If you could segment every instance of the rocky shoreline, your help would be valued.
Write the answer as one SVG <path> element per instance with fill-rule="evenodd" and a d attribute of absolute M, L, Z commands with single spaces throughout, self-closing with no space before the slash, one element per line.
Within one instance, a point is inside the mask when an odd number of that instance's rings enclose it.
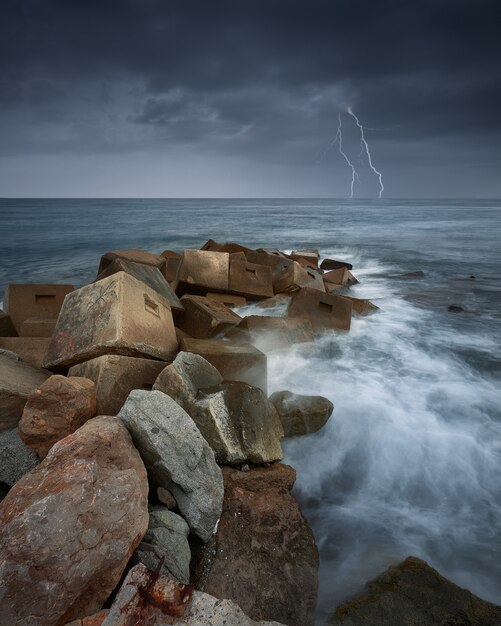
<path fill-rule="evenodd" d="M 309 626 L 314 624 L 319 560 L 313 534 L 291 492 L 296 472 L 282 462 L 281 438 L 309 434 L 322 428 L 335 410 L 330 400 L 317 396 L 300 396 L 287 389 L 268 396 L 267 352 L 286 352 L 295 345 L 313 343 L 320 333 L 349 332 L 352 316 L 376 313 L 375 304 L 350 296 L 349 289 L 357 281 L 348 262 L 321 258 L 317 250 L 282 251 L 209 241 L 198 250 L 164 251 L 160 256 L 141 250 L 116 250 L 102 255 L 95 281 L 76 290 L 72 285 L 8 285 L 0 322 L 0 625 L 116 625 L 149 624 Z M 411 557 L 368 584 L 367 591 L 338 607 L 328 623 L 350 625 L 462 624 L 501 624 L 501 609 L 448 582 L 425 563 Z M 263 314 L 244 315 L 248 304 L 254 304 Z"/>

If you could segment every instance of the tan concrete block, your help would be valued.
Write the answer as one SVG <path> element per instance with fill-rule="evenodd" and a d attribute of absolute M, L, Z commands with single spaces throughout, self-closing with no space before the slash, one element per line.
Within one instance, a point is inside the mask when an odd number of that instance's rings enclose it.
<path fill-rule="evenodd" d="M 261 301 L 260 301 L 254 305 L 260 308 L 265 309 L 279 307 L 284 306 L 289 303 L 291 296 L 283 293 L 280 293 L 272 297 Z"/>
<path fill-rule="evenodd" d="M 246 261 L 236 260 L 232 259 L 230 263 L 229 278 L 229 291 L 244 296 L 249 299 L 258 299 L 272 297 L 274 294 L 273 289 L 271 268 L 266 266 L 250 263 Z"/>
<path fill-rule="evenodd" d="M 162 273 L 165 279 L 172 285 L 176 282 L 181 264 L 182 259 L 180 258 L 170 257 L 172 258 L 166 258 L 166 262 L 164 267 Z"/>
<path fill-rule="evenodd" d="M 238 295 L 228 294 L 214 293 L 210 292 L 205 296 L 208 298 L 221 303 L 228 307 L 236 307 L 243 306 L 247 304 L 246 298 Z"/>
<path fill-rule="evenodd" d="M 290 265 L 292 261 L 284 255 L 280 254 L 270 254 L 266 252 L 262 251 L 252 251 L 247 254 L 247 261 L 256 264 L 271 267 L 274 272 L 275 268 L 280 270 Z"/>
<path fill-rule="evenodd" d="M 51 339 L 48 337 L 0 337 L 0 349 L 8 350 L 17 354 L 25 363 L 38 368 L 42 367 Z"/>
<path fill-rule="evenodd" d="M 240 323 L 242 318 L 222 303 L 203 296 L 189 295 L 184 295 L 181 300 L 184 309 L 184 313 L 176 318 L 176 327 L 185 332 L 192 337 L 203 339 L 213 337 L 234 326 Z"/>
<path fill-rule="evenodd" d="M 275 248 L 259 248 L 258 247 L 257 252 L 263 252 L 269 255 L 275 256 L 277 257 L 289 259 L 290 257 L 283 252 Z"/>
<path fill-rule="evenodd" d="M 151 389 L 161 371 L 168 365 L 164 362 L 148 359 L 118 355 L 104 355 L 76 365 L 70 368 L 68 375 L 88 378 L 96 384 L 97 415 L 117 415 L 125 402 L 130 392 L 134 389 Z"/>
<path fill-rule="evenodd" d="M 282 293 L 289 293 L 294 292 L 304 287 L 309 287 L 320 291 L 325 292 L 324 282 L 320 273 L 310 268 L 305 268 L 295 261 L 273 277 L 273 286 L 275 294 Z"/>
<path fill-rule="evenodd" d="M 302 267 L 307 268 L 311 268 L 317 270 L 318 268 L 318 264 L 316 261 L 308 260 L 302 257 L 298 257 L 293 259 L 298 262 Z"/>
<path fill-rule="evenodd" d="M 352 309 L 353 307 L 352 302 L 344 297 L 330 294 L 325 294 L 315 289 L 307 288 L 303 288 L 292 296 L 288 311 L 288 316 L 304 318 L 310 321 L 315 332 L 321 332 L 330 328 L 335 329 L 349 330 L 351 322 Z"/>
<path fill-rule="evenodd" d="M 25 320 L 21 323 L 20 332 L 20 337 L 45 337 L 50 338 L 54 331 L 57 322 L 57 318 L 49 319 L 30 318 Z"/>
<path fill-rule="evenodd" d="M 9 315 L 0 309 L 0 337 L 16 337 L 18 334 L 15 328 Z"/>
<path fill-rule="evenodd" d="M 365 316 L 373 313 L 379 310 L 379 307 L 374 304 L 369 300 L 365 299 L 361 299 L 349 296 L 343 295 L 343 297 L 351 301 L 353 305 L 353 311 L 358 315 Z"/>
<path fill-rule="evenodd" d="M 5 312 L 9 314 L 17 332 L 20 333 L 21 325 L 24 320 L 32 318 L 45 319 L 57 319 L 64 300 L 65 296 L 74 290 L 74 286 L 66 284 L 9 284 L 5 290 L 4 303 Z"/>
<path fill-rule="evenodd" d="M 226 252 L 216 252 L 186 249 L 178 272 L 176 292 L 180 294 L 190 293 L 204 295 L 209 291 L 219 291 L 228 292 L 229 278 L 230 255 Z"/>
<path fill-rule="evenodd" d="M 217 252 L 238 253 L 240 252 L 247 256 L 247 253 L 252 251 L 250 248 L 234 242 L 230 242 L 220 243 L 210 238 L 201 248 L 201 250 L 212 251 Z"/>
<path fill-rule="evenodd" d="M 177 259 L 181 259 L 182 258 L 182 254 L 178 252 L 170 250 L 164 250 L 161 254 L 160 256 L 162 256 L 166 259 L 170 259 L 172 258 Z"/>
<path fill-rule="evenodd" d="M 263 316 L 246 316 L 238 326 L 226 333 L 225 337 L 238 341 L 247 341 L 265 353 L 290 348 L 297 344 L 313 342 L 314 334 L 311 322 L 307 319 L 287 317 Z"/>
<path fill-rule="evenodd" d="M 121 250 L 115 250 L 105 253 L 101 258 L 97 274 L 100 275 L 113 260 L 119 258 L 155 267 L 157 267 L 161 272 L 165 264 L 165 258 L 162 256 L 153 254 L 141 249 L 125 249 Z"/>
<path fill-rule="evenodd" d="M 234 380 L 248 383 L 261 389 L 267 394 L 267 358 L 265 354 L 249 344 L 238 343 L 231 341 L 208 339 L 183 339 L 180 346 L 183 351 L 199 354 L 215 367 L 221 374 L 225 380 Z"/>
<path fill-rule="evenodd" d="M 166 361 L 172 360 L 177 352 L 177 341 L 170 306 L 168 301 L 144 284 L 125 272 L 119 272 L 109 277 L 84 287 L 68 295 L 64 302 L 45 362 L 47 367 L 61 367 L 70 366 L 106 354 L 121 354 L 127 356 L 150 357 Z"/>
<path fill-rule="evenodd" d="M 305 266 L 305 265 L 313 267 L 318 268 L 318 264 L 320 255 L 318 249 L 314 249 L 310 250 L 305 250 L 293 251 L 290 256 L 291 259 L 298 262 L 302 265 Z"/>
<path fill-rule="evenodd" d="M 327 272 L 323 275 L 323 280 L 337 285 L 350 285 L 358 283 L 358 281 L 352 273 L 345 267 L 341 267 Z"/>

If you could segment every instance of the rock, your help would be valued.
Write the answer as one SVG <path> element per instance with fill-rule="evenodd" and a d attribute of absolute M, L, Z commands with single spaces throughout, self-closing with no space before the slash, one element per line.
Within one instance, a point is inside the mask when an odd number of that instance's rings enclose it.
<path fill-rule="evenodd" d="M 145 468 L 124 426 L 118 418 L 101 416 L 88 421 L 77 431 L 54 445 L 43 462 L 17 482 L 0 505 L 0 623 L 12 626 L 22 625 L 43 626 L 61 625 L 98 611 L 118 582 L 128 560 L 148 528 L 147 500 L 148 486 Z"/>
<path fill-rule="evenodd" d="M 234 312 L 222 303 L 206 297 L 193 295 L 184 295 L 181 300 L 184 309 L 184 313 L 176 319 L 176 327 L 180 329 L 192 337 L 202 339 L 214 337 L 226 330 L 235 326 L 241 321 L 241 317 Z"/>
<path fill-rule="evenodd" d="M 188 543 L 189 527 L 182 517 L 160 506 L 150 508 L 148 529 L 137 549 L 134 557 L 137 561 L 142 563 L 151 570 L 155 570 L 161 561 L 160 568 L 161 574 L 174 579 L 182 583 L 188 584 L 190 580 L 190 571 L 189 567 L 191 558 L 190 548 Z"/>
<path fill-rule="evenodd" d="M 321 274 L 313 269 L 303 267 L 295 261 L 273 277 L 273 288 L 275 294 L 282 293 L 292 293 L 306 287 L 325 292 L 325 287 Z"/>
<path fill-rule="evenodd" d="M 46 354 L 51 341 L 50 337 L 45 338 L 21 337 L 0 337 L 0 349 L 7 350 L 18 354 L 22 361 L 36 368 L 41 368 L 45 359 Z"/>
<path fill-rule="evenodd" d="M 267 358 L 265 354 L 248 344 L 243 344 L 231 341 L 204 339 L 182 339 L 181 344 L 181 349 L 201 356 L 214 366 L 221 374 L 224 380 L 229 380 L 245 382 L 253 386 L 258 387 L 267 393 Z"/>
<path fill-rule="evenodd" d="M 182 294 L 188 293 L 195 294 L 204 295 L 209 291 L 222 292 L 228 292 L 230 258 L 229 253 L 223 252 L 216 252 L 185 249 L 180 267 L 178 271 L 176 292 Z"/>
<path fill-rule="evenodd" d="M 352 264 L 342 261 L 326 258 L 321 262 L 320 267 L 323 270 L 334 270 L 342 268 L 346 268 L 351 271 L 353 268 Z"/>
<path fill-rule="evenodd" d="M 208 292 L 206 297 L 212 300 L 219 302 L 223 304 L 227 307 L 233 307 L 246 306 L 247 302 L 246 298 L 241 296 L 229 294 L 223 294 Z"/>
<path fill-rule="evenodd" d="M 170 397 L 159 391 L 148 391 L 134 390 L 130 394 L 119 415 L 130 430 L 136 446 L 141 454 L 154 485 L 163 487 L 173 494 L 180 510 L 190 527 L 203 541 L 207 541 L 213 533 L 221 512 L 223 493 L 223 487 L 221 471 L 216 463 L 213 452 L 203 437 L 190 416 Z"/>
<path fill-rule="evenodd" d="M 310 250 L 304 250 L 292 251 L 290 256 L 292 260 L 296 261 L 302 264 L 303 260 L 307 264 L 302 266 L 310 266 L 308 267 L 318 268 L 318 264 L 320 255 L 318 249 L 312 249 Z"/>
<path fill-rule="evenodd" d="M 271 297 L 274 295 L 272 280 L 272 273 L 271 268 L 263 265 L 250 263 L 245 258 L 242 260 L 231 259 L 229 271 L 229 291 L 235 294 L 251 299 L 259 299 Z"/>
<path fill-rule="evenodd" d="M 292 265 L 292 260 L 282 253 L 274 254 L 262 251 L 254 251 L 247 253 L 246 258 L 251 263 L 267 266 L 271 268 L 273 274 L 280 271 L 289 266 Z"/>
<path fill-rule="evenodd" d="M 153 254 L 141 249 L 123 249 L 121 250 L 115 250 L 105 253 L 101 258 L 97 274 L 101 274 L 114 260 L 121 259 L 134 262 L 157 268 L 162 272 L 165 264 L 165 257 Z"/>
<path fill-rule="evenodd" d="M 156 491 L 158 501 L 162 503 L 166 507 L 169 509 L 177 508 L 177 503 L 173 495 L 167 490 L 159 486 Z"/>
<path fill-rule="evenodd" d="M 5 356 L 3 357 L 9 358 L 15 361 L 22 361 L 21 357 L 16 353 L 15 352 L 3 349 L 0 348 L 0 356 Z"/>
<path fill-rule="evenodd" d="M 450 312 L 456 313 L 460 313 L 465 312 L 465 309 L 463 307 L 455 305 L 449 305 L 447 310 Z"/>
<path fill-rule="evenodd" d="M 15 328 L 9 315 L 0 308 L 0 337 L 16 337 L 18 334 Z"/>
<path fill-rule="evenodd" d="M 345 267 L 342 267 L 337 269 L 326 272 L 323 276 L 324 281 L 336 285 L 348 286 L 359 283 L 358 281 L 352 273 Z"/>
<path fill-rule="evenodd" d="M 370 300 L 351 297 L 352 296 L 343 295 L 344 298 L 350 300 L 353 305 L 353 312 L 359 315 L 364 316 L 369 315 L 376 312 L 380 310 L 378 306 L 374 305 Z"/>
<path fill-rule="evenodd" d="M 257 622 L 248 618 L 239 607 L 229 600 L 219 600 L 199 591 L 194 591 L 192 586 L 182 584 L 161 575 L 159 571 L 150 572 L 144 565 L 140 564 L 130 570 L 102 626 L 127 626 L 143 624 L 152 626 L 285 626 L 274 622 Z"/>
<path fill-rule="evenodd" d="M 274 619 L 290 626 L 308 626 L 313 624 L 316 601 L 317 587 L 318 554 L 312 532 L 301 514 L 298 504 L 290 494 L 295 478 L 295 471 L 286 465 L 279 464 L 266 468 L 254 468 L 247 472 L 224 468 L 225 494 L 223 509 L 216 536 L 216 556 L 208 566 L 209 570 L 203 591 L 219 598 L 233 599 L 252 619 Z"/>
<path fill-rule="evenodd" d="M 150 390 L 159 374 L 167 366 L 164 361 L 118 355 L 103 355 L 72 367 L 68 371 L 69 376 L 81 376 L 94 381 L 96 388 L 97 414 L 117 415 L 132 389 L 141 389 Z"/>
<path fill-rule="evenodd" d="M 286 437 L 303 435 L 315 432 L 324 426 L 333 412 L 334 406 L 330 400 L 321 396 L 308 396 L 296 394 L 289 391 L 281 391 L 275 393 L 270 396 L 270 402 L 275 406 L 281 421 L 283 428 Z"/>
<path fill-rule="evenodd" d="M 22 415 L 25 404 L 31 391 L 40 385 L 52 374 L 44 370 L 33 367 L 21 361 L 17 361 L 6 355 L 0 355 L 0 432 L 11 429 L 16 427 Z"/>
<path fill-rule="evenodd" d="M 5 291 L 4 302 L 5 313 L 8 313 L 18 334 L 20 334 L 22 322 L 27 319 L 56 320 L 58 316 L 66 295 L 74 290 L 73 285 L 61 284 L 62 285 L 50 284 L 8 284 Z"/>
<path fill-rule="evenodd" d="M 27 447 L 19 437 L 16 430 L 11 430 L 0 433 L 0 482 L 11 487 L 25 474 L 32 470 L 40 462 L 34 451 Z"/>
<path fill-rule="evenodd" d="M 177 353 L 177 341 L 169 302 L 143 283 L 125 272 L 119 272 L 109 277 L 72 292 L 65 300 L 59 316 L 57 326 L 47 353 L 45 366 L 50 368 L 69 366 L 106 354 L 121 354 L 127 356 L 150 357 L 169 362 Z"/>
<path fill-rule="evenodd" d="M 96 415 L 96 404 L 95 385 L 93 381 L 86 378 L 54 375 L 30 393 L 18 426 L 18 434 L 25 444 L 35 451 L 42 460 L 49 450 L 56 442 L 77 430 L 88 420 Z"/>
<path fill-rule="evenodd" d="M 109 614 L 109 609 L 104 609 L 93 615 L 72 621 L 65 626 L 102 626 L 104 620 Z"/>
<path fill-rule="evenodd" d="M 179 270 L 182 261 L 182 257 L 176 258 L 172 257 L 170 258 L 166 258 L 165 266 L 162 273 L 167 281 L 174 287 L 175 283 L 176 283 Z"/>
<path fill-rule="evenodd" d="M 294 294 L 288 308 L 288 316 L 304 318 L 310 321 L 315 332 L 322 332 L 328 329 L 334 329 L 349 330 L 351 323 L 351 317 L 353 305 L 351 301 L 343 297 L 332 294 L 324 294 L 315 289 L 304 288 L 299 292 Z"/>
<path fill-rule="evenodd" d="M 225 252 L 230 254 L 241 253 L 245 255 L 252 251 L 251 249 L 240 244 L 233 242 L 220 243 L 210 238 L 200 249 L 202 250 L 220 252 Z"/>
<path fill-rule="evenodd" d="M 290 348 L 297 344 L 312 342 L 314 338 L 313 328 L 309 320 L 298 318 L 289 318 L 270 316 L 247 316 L 235 327 L 226 333 L 226 337 L 235 341 L 247 341 L 260 350 L 266 353 Z"/>
<path fill-rule="evenodd" d="M 480 599 L 465 589 L 459 587 L 443 577 L 425 562 L 414 557 L 409 557 L 397 566 L 391 567 L 381 575 L 368 583 L 364 592 L 348 600 L 338 607 L 328 623 L 346 626 L 360 626 L 368 624 L 391 626 L 464 626 L 498 626 L 501 622 L 501 607 Z"/>
<path fill-rule="evenodd" d="M 159 269 L 150 265 L 135 262 L 121 258 L 114 258 L 97 277 L 94 283 L 118 272 L 123 271 L 129 274 L 138 280 L 144 283 L 168 301 L 172 310 L 181 312 L 184 310 L 179 299 Z"/>

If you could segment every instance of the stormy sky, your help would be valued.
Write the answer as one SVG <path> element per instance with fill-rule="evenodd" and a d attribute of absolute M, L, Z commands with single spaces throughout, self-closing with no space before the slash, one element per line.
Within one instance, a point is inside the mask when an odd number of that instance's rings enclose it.
<path fill-rule="evenodd" d="M 498 1 L 448 0 L 409 1 L 303 0 L 1 0 L 0 5 L 0 196 L 223 197 L 348 197 L 352 173 L 333 142 L 341 112 L 344 151 L 358 171 L 354 197 L 378 198 L 378 180 L 361 149 L 359 130 L 345 111 L 351 106 L 363 125 L 374 165 L 383 175 L 384 197 L 501 197 L 501 9 Z"/>

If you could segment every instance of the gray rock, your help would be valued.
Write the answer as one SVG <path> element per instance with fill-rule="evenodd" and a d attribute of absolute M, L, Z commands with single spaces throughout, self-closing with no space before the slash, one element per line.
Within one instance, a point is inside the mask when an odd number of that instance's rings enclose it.
<path fill-rule="evenodd" d="M 159 506 L 150 508 L 149 527 L 136 551 L 136 558 L 151 570 L 155 570 L 159 563 L 163 559 L 161 570 L 162 575 L 172 578 L 182 583 L 188 584 L 190 580 L 190 566 L 191 554 L 188 541 L 189 527 L 180 516 L 168 510 L 164 507 Z"/>
<path fill-rule="evenodd" d="M 39 464 L 39 459 L 35 452 L 25 445 L 17 434 L 16 430 L 7 431 L 0 434 L 0 481 L 11 487 L 25 474 Z"/>
<path fill-rule="evenodd" d="M 172 398 L 157 390 L 152 391 L 134 390 L 130 394 L 119 415 L 126 424 L 143 459 L 154 485 L 163 487 L 171 491 L 177 502 L 179 509 L 191 528 L 203 541 L 207 541 L 213 533 L 222 509 L 223 491 L 222 473 L 216 463 L 213 451 L 201 434 L 192 418 Z"/>
<path fill-rule="evenodd" d="M 317 431 L 324 426 L 333 412 L 334 406 L 332 402 L 326 398 L 321 396 L 306 396 L 293 393 L 289 391 L 281 391 L 275 393 L 270 396 L 270 400 L 275 407 L 280 417 L 286 437 L 303 435 Z"/>
<path fill-rule="evenodd" d="M 0 357 L 5 357 L 13 359 L 15 361 L 22 361 L 22 358 L 16 353 L 12 351 L 5 349 L 1 349 L 0 347 Z"/>

